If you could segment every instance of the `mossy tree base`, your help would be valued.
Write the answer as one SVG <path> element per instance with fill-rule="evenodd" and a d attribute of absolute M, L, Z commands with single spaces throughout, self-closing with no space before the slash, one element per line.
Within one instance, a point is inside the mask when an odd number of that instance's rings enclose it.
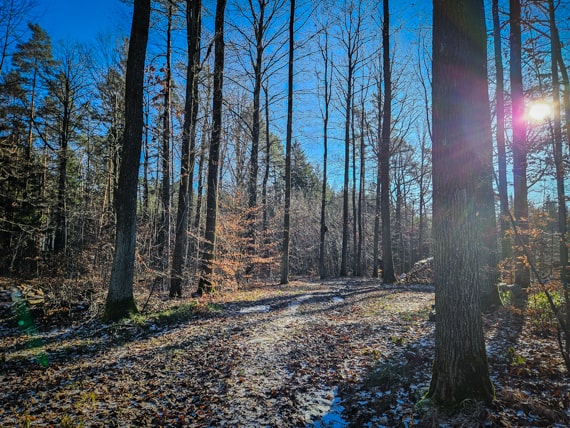
<path fill-rule="evenodd" d="M 138 312 L 134 298 L 130 298 L 124 300 L 113 302 L 107 302 L 105 308 L 104 316 L 103 317 L 104 321 L 109 321 L 114 322 L 130 316 Z"/>

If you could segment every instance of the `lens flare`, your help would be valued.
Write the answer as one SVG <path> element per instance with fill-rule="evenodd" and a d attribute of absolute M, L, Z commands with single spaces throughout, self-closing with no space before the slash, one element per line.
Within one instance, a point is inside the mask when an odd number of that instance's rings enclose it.
<path fill-rule="evenodd" d="M 544 102 L 533 102 L 528 106 L 527 111 L 527 116 L 529 120 L 536 122 L 540 122 L 545 120 L 551 115 L 552 109 L 551 104 Z"/>

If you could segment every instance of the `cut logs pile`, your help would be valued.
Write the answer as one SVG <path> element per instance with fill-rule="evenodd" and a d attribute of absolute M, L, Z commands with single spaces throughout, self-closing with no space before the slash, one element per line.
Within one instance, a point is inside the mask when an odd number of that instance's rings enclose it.
<path fill-rule="evenodd" d="M 412 269 L 407 273 L 402 274 L 400 277 L 400 282 L 406 284 L 434 284 L 433 263 L 433 257 L 430 257 L 419 261 L 415 263 Z"/>

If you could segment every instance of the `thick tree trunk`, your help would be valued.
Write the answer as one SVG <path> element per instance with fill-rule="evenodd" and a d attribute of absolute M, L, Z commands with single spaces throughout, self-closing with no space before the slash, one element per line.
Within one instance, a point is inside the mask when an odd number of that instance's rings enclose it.
<path fill-rule="evenodd" d="M 134 4 L 134 9 L 127 63 L 125 98 L 126 102 L 125 111 L 125 125 L 118 186 L 115 199 L 117 216 L 115 250 L 104 316 L 106 320 L 117 320 L 137 310 L 133 295 L 133 283 L 136 237 L 136 219 L 138 175 L 140 163 L 141 146 L 143 130 L 143 91 L 144 69 L 150 17 L 150 0 L 137 0 Z"/>
<path fill-rule="evenodd" d="M 481 319 L 481 264 L 484 259 L 484 224 L 478 211 L 484 181 L 491 179 L 486 170 L 486 159 L 479 154 L 485 144 L 491 144 L 490 114 L 487 93 L 486 39 L 483 0 L 471 0 L 460 2 L 453 0 L 435 0 L 434 5 L 433 60 L 433 240 L 436 291 L 436 347 L 432 378 L 428 395 L 435 403 L 454 406 L 466 399 L 489 401 L 493 398 L 493 387 L 490 380 Z"/>
<path fill-rule="evenodd" d="M 224 61 L 224 20 L 226 0 L 217 0 L 215 23 L 215 47 L 214 70 L 212 116 L 212 129 L 208 165 L 208 177 L 206 227 L 204 237 L 204 243 L 201 256 L 201 271 L 197 292 L 198 296 L 213 291 L 213 279 L 216 242 L 217 207 L 219 178 L 218 174 L 219 166 L 222 125 L 223 101 L 223 83 Z"/>

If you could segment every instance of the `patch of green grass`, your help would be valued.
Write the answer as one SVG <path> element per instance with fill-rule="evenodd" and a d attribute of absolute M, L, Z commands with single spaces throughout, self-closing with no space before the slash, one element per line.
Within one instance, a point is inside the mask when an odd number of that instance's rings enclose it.
<path fill-rule="evenodd" d="M 410 370 L 407 364 L 389 363 L 381 365 L 372 372 L 370 374 L 366 382 L 366 387 L 371 388 L 378 387 L 384 389 L 391 389 L 397 386 L 410 383 L 411 375 Z"/>
<path fill-rule="evenodd" d="M 138 326 L 144 326 L 150 323 L 163 324 L 168 324 L 189 321 L 197 316 L 218 312 L 223 310 L 223 306 L 219 304 L 213 303 L 200 304 L 199 302 L 193 301 L 184 304 L 173 306 L 167 309 L 157 312 L 141 314 L 141 313 L 131 315 L 130 322 Z"/>
<path fill-rule="evenodd" d="M 424 320 L 429 318 L 431 312 L 431 308 L 430 306 L 426 306 L 416 311 L 401 313 L 400 316 L 402 320 L 410 322 L 419 320 L 423 319 Z"/>

